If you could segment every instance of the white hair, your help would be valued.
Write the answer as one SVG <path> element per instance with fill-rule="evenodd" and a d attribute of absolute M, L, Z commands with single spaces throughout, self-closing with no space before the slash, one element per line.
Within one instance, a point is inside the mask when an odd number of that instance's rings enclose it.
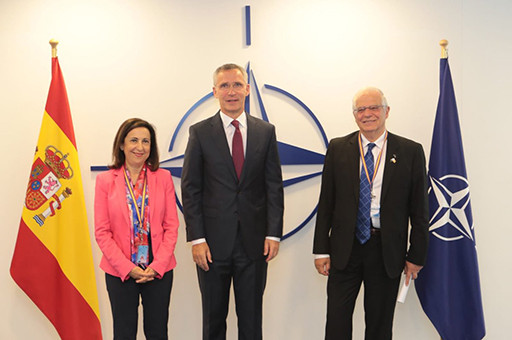
<path fill-rule="evenodd" d="M 378 88 L 369 86 L 361 89 L 354 95 L 352 102 L 352 109 L 355 110 L 356 108 L 356 103 L 359 98 L 363 95 L 369 92 L 375 92 L 379 94 L 381 98 L 381 104 L 383 107 L 387 107 L 388 105 L 386 97 L 385 97 L 383 92 Z"/>

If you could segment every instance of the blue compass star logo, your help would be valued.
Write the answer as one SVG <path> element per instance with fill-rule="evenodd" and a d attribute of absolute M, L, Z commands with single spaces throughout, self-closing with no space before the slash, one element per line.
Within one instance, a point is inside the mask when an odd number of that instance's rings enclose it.
<path fill-rule="evenodd" d="M 283 174 L 283 185 L 285 189 L 285 223 L 283 240 L 293 235 L 306 226 L 316 213 L 317 207 L 318 193 L 311 195 L 301 193 L 308 186 L 318 190 L 324 159 L 324 155 L 328 145 L 328 140 L 322 126 L 312 111 L 300 100 L 292 94 L 280 88 L 265 83 L 261 92 L 258 86 L 254 73 L 248 63 L 247 70 L 251 87 L 251 94 L 246 97 L 245 110 L 247 114 L 258 114 L 260 118 L 268 122 L 272 122 L 277 127 L 278 145 Z M 197 101 L 183 116 L 173 134 L 168 152 L 176 155 L 160 163 L 161 167 L 170 170 L 176 182 L 181 179 L 185 145 L 188 138 L 188 126 L 200 120 L 199 116 L 203 110 L 209 117 L 219 108 L 213 108 L 213 92 L 210 92 Z M 310 123 L 307 132 L 310 136 L 318 139 L 317 150 L 311 150 L 307 147 L 303 147 L 284 142 L 280 137 L 279 125 L 283 123 L 279 116 L 275 116 L 270 120 L 266 105 L 263 100 L 262 91 L 265 95 L 265 98 L 274 103 L 274 106 L 284 107 L 288 115 L 292 111 L 296 116 L 291 119 L 287 119 L 286 124 L 293 127 L 292 131 L 304 126 L 303 122 Z M 255 112 L 251 112 L 251 95 L 255 95 L 255 99 L 253 107 Z M 180 209 L 182 209 L 181 202 L 177 193 L 177 202 Z M 177 192 L 180 186 L 175 182 Z M 299 135 L 299 139 L 304 139 Z M 303 215 L 298 217 L 294 215 Z"/>
<path fill-rule="evenodd" d="M 454 241 L 459 240 L 465 237 L 474 242 L 473 225 L 470 202 L 469 185 L 468 181 L 460 175 L 450 174 L 437 179 L 430 176 L 431 186 L 429 189 L 429 196 L 431 216 L 429 231 L 439 239 L 445 241 Z"/>

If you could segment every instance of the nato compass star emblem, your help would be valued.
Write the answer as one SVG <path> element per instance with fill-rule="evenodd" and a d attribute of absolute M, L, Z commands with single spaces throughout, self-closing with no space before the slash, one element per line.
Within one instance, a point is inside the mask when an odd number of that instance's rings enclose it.
<path fill-rule="evenodd" d="M 278 141 L 278 148 L 282 167 L 285 198 L 285 223 L 283 240 L 293 235 L 303 228 L 316 215 L 320 183 L 325 151 L 328 145 L 328 140 L 322 126 L 312 111 L 300 100 L 292 94 L 280 88 L 265 83 L 260 92 L 253 70 L 248 63 L 247 70 L 251 92 L 245 101 L 245 112 L 256 116 L 275 125 Z M 177 181 L 181 180 L 184 152 L 188 138 L 188 127 L 194 123 L 212 115 L 218 110 L 218 105 L 214 99 L 212 91 L 197 101 L 183 116 L 172 136 L 168 152 L 175 155 L 161 163 L 161 167 L 170 170 L 174 179 L 178 207 L 182 210 L 180 198 L 180 185 Z M 279 129 L 284 124 L 288 125 L 288 129 Z M 291 142 L 283 141 L 283 139 L 295 141 L 293 146 Z M 308 140 L 304 141 L 305 134 L 309 135 Z M 253 103 L 251 96 L 256 97 Z"/>
<path fill-rule="evenodd" d="M 447 241 L 456 241 L 465 237 L 474 242 L 473 225 L 470 201 L 469 183 L 466 178 L 459 175 L 451 174 L 439 178 L 439 179 L 429 176 L 431 184 L 429 191 L 429 198 L 431 217 L 429 224 L 430 226 L 429 231 L 440 240 Z"/>

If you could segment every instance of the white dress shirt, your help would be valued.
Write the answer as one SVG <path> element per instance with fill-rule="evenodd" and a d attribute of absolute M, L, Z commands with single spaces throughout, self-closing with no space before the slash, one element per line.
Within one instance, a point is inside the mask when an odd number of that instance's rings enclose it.
<path fill-rule="evenodd" d="M 385 132 L 374 142 L 375 146 L 372 150 L 372 152 L 374 159 L 374 169 L 377 171 L 373 182 L 371 186 L 372 190 L 371 192 L 372 196 L 371 205 L 371 215 L 372 226 L 375 228 L 380 228 L 380 204 L 383 178 L 386 154 L 387 146 L 386 139 L 386 132 Z M 367 153 L 369 141 L 361 134 L 362 144 L 365 155 Z M 363 165 L 361 156 L 360 159 L 360 172 L 361 172 Z M 380 164 L 377 164 L 379 158 L 379 154 L 381 154 Z"/>
<path fill-rule="evenodd" d="M 232 143 L 234 134 L 236 129 L 232 123 L 233 119 L 221 111 L 220 114 L 226 137 L 230 152 L 232 155 Z M 239 128 L 242 136 L 244 156 L 244 158 L 246 154 L 247 136 L 247 118 L 245 112 L 241 112 L 243 113 L 236 119 L 239 123 Z"/>

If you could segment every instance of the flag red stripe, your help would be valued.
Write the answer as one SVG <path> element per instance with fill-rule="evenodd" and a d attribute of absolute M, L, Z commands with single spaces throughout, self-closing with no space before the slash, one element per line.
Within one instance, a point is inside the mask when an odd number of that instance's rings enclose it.
<path fill-rule="evenodd" d="M 102 338 L 99 319 L 87 302 L 76 288 L 63 273 L 57 261 L 53 255 L 27 226 L 22 218 L 20 226 L 10 271 L 13 278 L 19 286 L 39 308 L 52 323 L 63 340 L 86 340 Z"/>
<path fill-rule="evenodd" d="M 61 129 L 75 147 L 76 150 L 76 143 L 67 94 L 64 81 L 57 57 L 52 58 L 52 78 L 45 110 Z"/>

